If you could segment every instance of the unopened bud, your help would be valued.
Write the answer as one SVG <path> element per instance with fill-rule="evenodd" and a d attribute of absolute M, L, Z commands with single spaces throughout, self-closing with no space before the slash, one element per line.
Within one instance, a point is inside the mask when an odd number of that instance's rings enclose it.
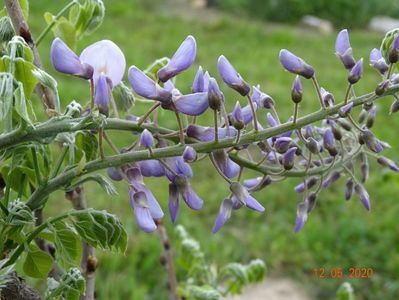
<path fill-rule="evenodd" d="M 306 146 L 307 148 L 311 153 L 316 154 L 320 153 L 321 149 L 321 147 L 319 143 L 313 138 L 312 137 L 307 141 Z"/>
<path fill-rule="evenodd" d="M 302 99 L 303 90 L 299 75 L 297 75 L 293 83 L 291 91 L 291 98 L 294 103 L 300 103 Z"/>
<path fill-rule="evenodd" d="M 352 196 L 354 189 L 354 183 L 353 179 L 349 179 L 346 183 L 345 196 L 345 200 L 349 201 Z"/>
<path fill-rule="evenodd" d="M 383 81 L 377 85 L 377 86 L 375 90 L 376 95 L 380 96 L 384 94 L 387 89 L 389 85 L 389 80 L 385 80 Z"/>
<path fill-rule="evenodd" d="M 395 100 L 392 104 L 390 108 L 390 114 L 395 113 L 395 112 L 399 111 L 399 100 Z"/>

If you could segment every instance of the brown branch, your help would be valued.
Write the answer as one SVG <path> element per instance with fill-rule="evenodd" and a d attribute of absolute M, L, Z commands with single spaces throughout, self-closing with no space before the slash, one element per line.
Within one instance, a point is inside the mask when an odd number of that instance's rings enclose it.
<path fill-rule="evenodd" d="M 158 227 L 159 235 L 162 245 L 164 249 L 164 253 L 160 259 L 161 263 L 165 268 L 167 272 L 168 276 L 168 287 L 170 291 L 170 299 L 173 300 L 181 300 L 181 299 L 177 292 L 177 282 L 175 273 L 174 269 L 173 258 L 169 240 L 166 229 L 161 219 L 155 221 Z"/>
<path fill-rule="evenodd" d="M 0 299 L 3 300 L 42 300 L 42 298 L 36 289 L 33 288 L 26 284 L 24 280 L 18 276 L 16 272 L 11 272 L 8 276 L 9 281 L 7 283 L 0 291 Z"/>
<path fill-rule="evenodd" d="M 43 69 L 43 68 L 38 50 L 34 42 L 29 28 L 24 16 L 20 5 L 18 0 L 4 0 L 5 5 L 9 16 L 12 22 L 15 32 L 21 36 L 26 42 L 32 50 L 34 58 L 33 62 L 36 67 Z M 48 112 L 48 109 L 55 109 L 55 97 L 52 91 L 44 85 L 38 84 L 36 87 L 36 92 L 41 99 L 46 112 Z"/>
<path fill-rule="evenodd" d="M 82 272 L 85 278 L 86 284 L 85 295 L 81 295 L 80 300 L 95 300 L 95 274 L 97 261 L 95 255 L 95 249 L 91 246 L 86 243 L 87 242 L 82 241 L 82 250 L 81 266 Z M 72 202 L 74 209 L 81 210 L 87 207 L 84 191 L 82 187 L 78 187 L 71 191 L 66 193 L 66 198 Z"/>

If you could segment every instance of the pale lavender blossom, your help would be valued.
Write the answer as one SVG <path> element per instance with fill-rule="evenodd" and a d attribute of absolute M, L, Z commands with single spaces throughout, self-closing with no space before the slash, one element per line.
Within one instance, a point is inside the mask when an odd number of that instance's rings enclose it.
<path fill-rule="evenodd" d="M 314 75 L 314 71 L 313 67 L 306 63 L 306 62 L 289 51 L 285 49 L 281 49 L 279 57 L 280 57 L 280 62 L 286 70 L 292 73 L 303 76 L 304 78 L 309 79 L 313 77 Z"/>
<path fill-rule="evenodd" d="M 355 64 L 356 63 L 352 53 L 352 49 L 350 44 L 349 37 L 347 29 L 343 29 L 345 30 L 340 31 L 338 35 L 337 36 L 335 46 L 336 51 L 336 55 L 339 57 L 343 64 L 345 68 L 349 70 L 352 69 Z"/>
<path fill-rule="evenodd" d="M 218 70 L 223 80 L 228 86 L 237 91 L 237 92 L 243 96 L 247 96 L 248 95 L 250 91 L 250 87 L 249 86 L 231 64 L 224 55 L 221 55 L 218 60 Z"/>

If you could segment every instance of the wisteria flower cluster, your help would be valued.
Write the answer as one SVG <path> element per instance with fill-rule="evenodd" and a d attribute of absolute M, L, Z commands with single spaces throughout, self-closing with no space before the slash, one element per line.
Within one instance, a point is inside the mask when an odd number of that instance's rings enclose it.
<path fill-rule="evenodd" d="M 176 77 L 194 64 L 197 50 L 196 39 L 192 36 L 188 36 L 168 61 L 156 73 L 155 77 L 133 65 L 128 69 L 127 78 L 134 92 L 141 97 L 155 102 L 144 116 L 129 116 L 128 120 L 141 128 L 140 136 L 133 146 L 121 149 L 120 153 L 128 154 L 143 150 L 149 152 L 146 159 L 109 168 L 108 173 L 113 180 L 125 180 L 129 186 L 130 201 L 139 227 L 148 233 L 157 229 L 156 221 L 164 216 L 161 206 L 144 182 L 143 177 L 165 177 L 169 183 L 169 211 L 172 222 L 176 222 L 182 199 L 190 209 L 198 210 L 202 208 L 204 202 L 195 192 L 190 182 L 194 174 L 190 165 L 201 158 L 200 152 L 207 156 L 217 172 L 226 182 L 226 197 L 222 201 L 212 232 L 217 232 L 230 218 L 233 211 L 246 207 L 257 212 L 265 212 L 264 201 L 255 200 L 254 194 L 279 181 L 294 177 L 304 180 L 293 189 L 303 198 L 298 204 L 294 231 L 302 229 L 322 190 L 328 188 L 342 177 L 346 182 L 343 198 L 349 200 L 355 194 L 367 210 L 371 209 L 370 197 L 364 186 L 368 178 L 369 167 L 368 158 L 375 158 L 379 164 L 399 173 L 399 168 L 394 162 L 379 154 L 390 145 L 377 138 L 371 131 L 376 117 L 377 107 L 374 100 L 399 82 L 399 74 L 393 74 L 394 66 L 399 58 L 399 34 L 395 37 L 386 56 L 377 48 L 371 50 L 369 64 L 383 76 L 374 93 L 356 98 L 354 86 L 363 76 L 363 58 L 355 59 L 347 30 L 342 30 L 336 38 L 335 53 L 347 71 L 347 88 L 345 98 L 337 104 L 333 94 L 318 84 L 315 68 L 285 48 L 279 52 L 280 63 L 285 70 L 295 75 L 291 89 L 293 116 L 282 122 L 276 108 L 280 103 L 264 92 L 259 85 L 250 85 L 223 54 L 217 60 L 218 74 L 224 83 L 242 97 L 246 103 L 236 102 L 232 111 L 225 109 L 234 105 L 224 95 L 215 77 L 199 65 L 189 94 L 182 93 L 176 85 Z M 86 48 L 79 57 L 61 40 L 56 38 L 51 46 L 51 57 L 54 68 L 60 72 L 80 77 L 90 82 L 93 97 L 92 110 L 95 104 L 102 115 L 109 116 L 109 103 L 113 102 L 112 89 L 120 83 L 125 72 L 126 63 L 123 53 L 113 42 L 106 40 L 97 42 Z M 301 80 L 311 80 L 315 89 L 315 94 L 320 104 L 320 110 L 309 117 L 299 118 L 299 108 L 304 92 Z M 162 135 L 156 129 L 158 125 L 156 119 L 151 120 L 151 116 L 158 108 L 174 112 L 179 130 Z M 197 118 L 210 109 L 215 120 L 211 126 L 205 127 L 197 124 Z M 258 171 L 262 176 L 243 180 L 242 175 L 245 168 Z M 183 149 L 178 155 L 154 155 L 172 147 Z M 363 105 L 357 121 L 353 113 L 356 105 Z M 391 112 L 399 111 L 399 99 L 392 104 Z M 114 105 L 114 117 L 118 115 Z"/>

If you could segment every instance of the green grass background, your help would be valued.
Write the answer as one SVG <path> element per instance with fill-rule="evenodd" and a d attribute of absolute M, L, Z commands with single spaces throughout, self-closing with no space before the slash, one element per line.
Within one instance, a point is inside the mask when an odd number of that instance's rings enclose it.
<path fill-rule="evenodd" d="M 205 160 L 195 165 L 193 185 L 206 204 L 200 212 L 194 212 L 183 206 L 178 223 L 184 225 L 190 234 L 200 242 L 208 260 L 220 265 L 233 260 L 245 262 L 258 257 L 267 262 L 269 276 L 292 277 L 307 289 L 314 299 L 333 299 L 342 279 L 318 279 L 312 273 L 313 268 L 330 268 L 372 267 L 376 275 L 371 279 L 351 280 L 359 299 L 399 299 L 399 241 L 398 228 L 399 204 L 399 177 L 384 170 L 378 165 L 371 163 L 371 176 L 366 186 L 372 198 L 372 212 L 368 214 L 356 197 L 346 203 L 343 197 L 345 180 L 341 179 L 328 190 L 321 193 L 315 209 L 301 233 L 293 234 L 296 206 L 301 199 L 292 189 L 299 181 L 291 180 L 273 185 L 254 196 L 267 208 L 263 215 L 243 209 L 234 213 L 230 222 L 215 236 L 210 232 L 221 201 L 228 192 L 228 187 Z M 290 49 L 315 67 L 320 84 L 334 94 L 337 100 L 342 99 L 346 86 L 346 72 L 334 54 L 335 35 L 323 35 L 290 26 L 263 23 L 244 18 L 222 17 L 215 22 L 191 21 L 169 16 L 156 6 L 161 1 L 117 0 L 105 0 L 106 16 L 103 25 L 92 35 L 85 38 L 78 43 L 78 53 L 92 42 L 102 39 L 110 39 L 120 46 L 126 57 L 128 66 L 133 65 L 143 68 L 159 57 L 170 56 L 188 34 L 194 35 L 199 46 L 195 66 L 177 78 L 177 85 L 184 92 L 188 92 L 198 65 L 201 65 L 217 78 L 216 61 L 220 54 L 225 54 L 247 81 L 254 85 L 259 83 L 264 91 L 273 96 L 282 119 L 291 115 L 290 88 L 294 76 L 283 71 L 277 58 L 280 48 Z M 96 288 L 98 299 L 167 299 L 166 274 L 159 263 L 159 256 L 162 250 L 157 234 L 145 234 L 136 227 L 125 184 L 118 184 L 119 196 L 109 197 L 94 185 L 86 185 L 86 193 L 90 205 L 119 215 L 129 232 L 129 247 L 125 256 L 99 252 Z M 351 40 L 356 58 L 365 57 L 365 76 L 356 86 L 356 94 L 373 91 L 380 78 L 367 64 L 369 51 L 374 47 L 378 47 L 383 35 L 362 31 L 352 31 Z M 56 73 L 49 63 L 49 49 L 52 38 L 50 34 L 39 47 L 46 69 L 59 80 L 59 89 L 63 105 L 74 99 L 86 104 L 88 97 L 88 85 L 81 80 Z M 387 115 L 391 99 L 384 99 L 378 103 L 379 112 L 375 128 L 377 136 L 391 143 L 392 149 L 385 154 L 399 161 L 398 115 Z M 31 1 L 30 26 L 36 38 L 45 26 L 43 15 L 46 10 L 56 14 L 66 1 Z M 167 181 L 163 179 L 145 181 L 151 187 L 165 211 L 167 211 Z M 305 95 L 299 113 L 304 114 L 317 108 L 318 102 L 310 83 L 304 82 Z M 61 193 L 56 193 L 50 200 L 46 213 L 51 214 L 69 207 Z M 112 135 L 118 146 L 129 145 L 136 138 L 129 133 Z M 238 100 L 245 102 L 238 95 L 223 86 L 229 109 Z M 167 112 L 161 117 L 166 126 L 176 127 L 173 115 Z M 137 104 L 130 112 L 137 114 L 143 113 L 149 105 Z M 173 242 L 173 227 L 166 216 L 167 227 Z M 265 122 L 266 111 L 259 111 L 260 122 Z M 211 121 L 211 113 L 201 119 L 204 124 Z M 179 278 L 184 278 L 185 274 L 178 273 Z"/>

